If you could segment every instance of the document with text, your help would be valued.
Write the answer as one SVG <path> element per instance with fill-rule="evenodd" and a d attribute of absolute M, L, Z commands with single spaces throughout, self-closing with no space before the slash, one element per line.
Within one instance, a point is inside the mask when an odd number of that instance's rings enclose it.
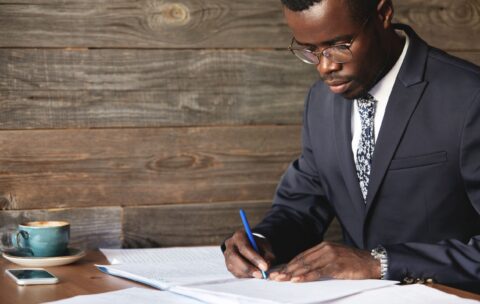
<path fill-rule="evenodd" d="M 210 247 L 180 247 L 153 249 L 100 249 L 107 258 L 112 265 L 96 265 L 100 270 L 110 274 L 144 283 L 153 287 L 165 290 L 175 286 L 214 282 L 231 280 L 235 277 L 226 269 L 222 252 L 218 247 L 208 246 Z"/>
<path fill-rule="evenodd" d="M 107 273 L 133 280 L 164 290 L 199 300 L 205 303 L 215 304 L 242 303 L 291 303 L 295 304 L 322 303 L 364 291 L 394 285 L 397 281 L 375 280 L 328 280 L 304 283 L 277 282 L 268 280 L 252 279 L 238 279 L 229 273 L 225 266 L 223 254 L 217 246 L 211 247 L 183 247 L 152 249 L 100 249 L 112 265 L 96 265 L 99 269 Z"/>

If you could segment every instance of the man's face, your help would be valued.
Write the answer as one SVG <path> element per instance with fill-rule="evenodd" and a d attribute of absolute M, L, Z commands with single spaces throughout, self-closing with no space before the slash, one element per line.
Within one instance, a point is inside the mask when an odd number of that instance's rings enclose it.
<path fill-rule="evenodd" d="M 320 55 L 320 62 L 317 66 L 321 79 L 330 87 L 331 91 L 349 99 L 353 99 L 362 95 L 369 90 L 378 79 L 385 63 L 387 54 L 381 40 L 382 35 L 379 31 L 377 15 L 373 14 L 362 29 L 362 23 L 352 19 L 349 9 L 344 0 L 325 0 L 314 5 L 307 10 L 295 12 L 284 7 L 284 12 L 288 25 L 292 29 L 295 40 L 303 46 L 316 48 L 316 51 L 320 51 L 327 47 L 337 44 L 348 43 L 355 37 L 354 41 L 350 48 L 353 56 L 352 60 L 342 64 L 336 63 Z"/>

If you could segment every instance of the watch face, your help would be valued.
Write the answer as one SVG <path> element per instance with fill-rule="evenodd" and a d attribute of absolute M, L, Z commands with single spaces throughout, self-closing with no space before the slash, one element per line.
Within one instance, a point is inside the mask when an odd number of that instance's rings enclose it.
<path fill-rule="evenodd" d="M 383 246 L 379 246 L 377 247 L 372 250 L 372 254 L 374 253 L 378 255 L 386 255 L 386 251 L 384 247 Z"/>
<path fill-rule="evenodd" d="M 382 252 L 378 249 L 380 248 L 374 248 L 373 250 L 372 248 L 371 254 L 373 257 L 377 259 L 378 258 L 382 255 Z"/>

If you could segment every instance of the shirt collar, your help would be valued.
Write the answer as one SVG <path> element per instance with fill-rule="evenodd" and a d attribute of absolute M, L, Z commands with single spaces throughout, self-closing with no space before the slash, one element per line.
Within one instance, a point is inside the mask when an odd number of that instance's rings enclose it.
<path fill-rule="evenodd" d="M 408 35 L 404 32 L 400 30 L 395 31 L 402 36 L 406 38 L 405 43 L 401 54 L 394 65 L 386 75 L 373 87 L 369 90 L 369 94 L 373 96 L 377 102 L 384 103 L 388 102 L 389 97 L 391 93 L 396 79 L 406 55 L 409 44 L 409 39 Z"/>

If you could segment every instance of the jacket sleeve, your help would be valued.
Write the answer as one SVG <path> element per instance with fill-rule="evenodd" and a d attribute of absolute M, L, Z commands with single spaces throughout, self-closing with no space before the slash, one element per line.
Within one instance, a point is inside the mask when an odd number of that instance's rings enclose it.
<path fill-rule="evenodd" d="M 317 171 L 312 150 L 310 144 L 307 117 L 309 94 L 306 101 L 302 134 L 302 154 L 298 159 L 292 162 L 283 176 L 276 190 L 272 208 L 262 222 L 255 227 L 254 232 L 259 233 L 266 237 L 272 245 L 278 263 L 288 262 L 292 258 L 299 253 L 322 241 L 324 232 L 334 216 L 334 212 L 324 197 Z"/>
<path fill-rule="evenodd" d="M 385 245 L 388 255 L 389 262 L 388 279 L 414 281 L 418 279 L 424 280 L 431 278 L 437 282 L 480 293 L 480 235 L 474 235 L 468 242 L 452 239 L 447 239 L 435 244 L 413 243 L 407 243 L 391 245 Z M 478 218 L 480 222 L 480 89 L 469 108 L 465 117 L 460 144 L 460 171 L 466 192 L 474 210 L 478 213 Z"/>

